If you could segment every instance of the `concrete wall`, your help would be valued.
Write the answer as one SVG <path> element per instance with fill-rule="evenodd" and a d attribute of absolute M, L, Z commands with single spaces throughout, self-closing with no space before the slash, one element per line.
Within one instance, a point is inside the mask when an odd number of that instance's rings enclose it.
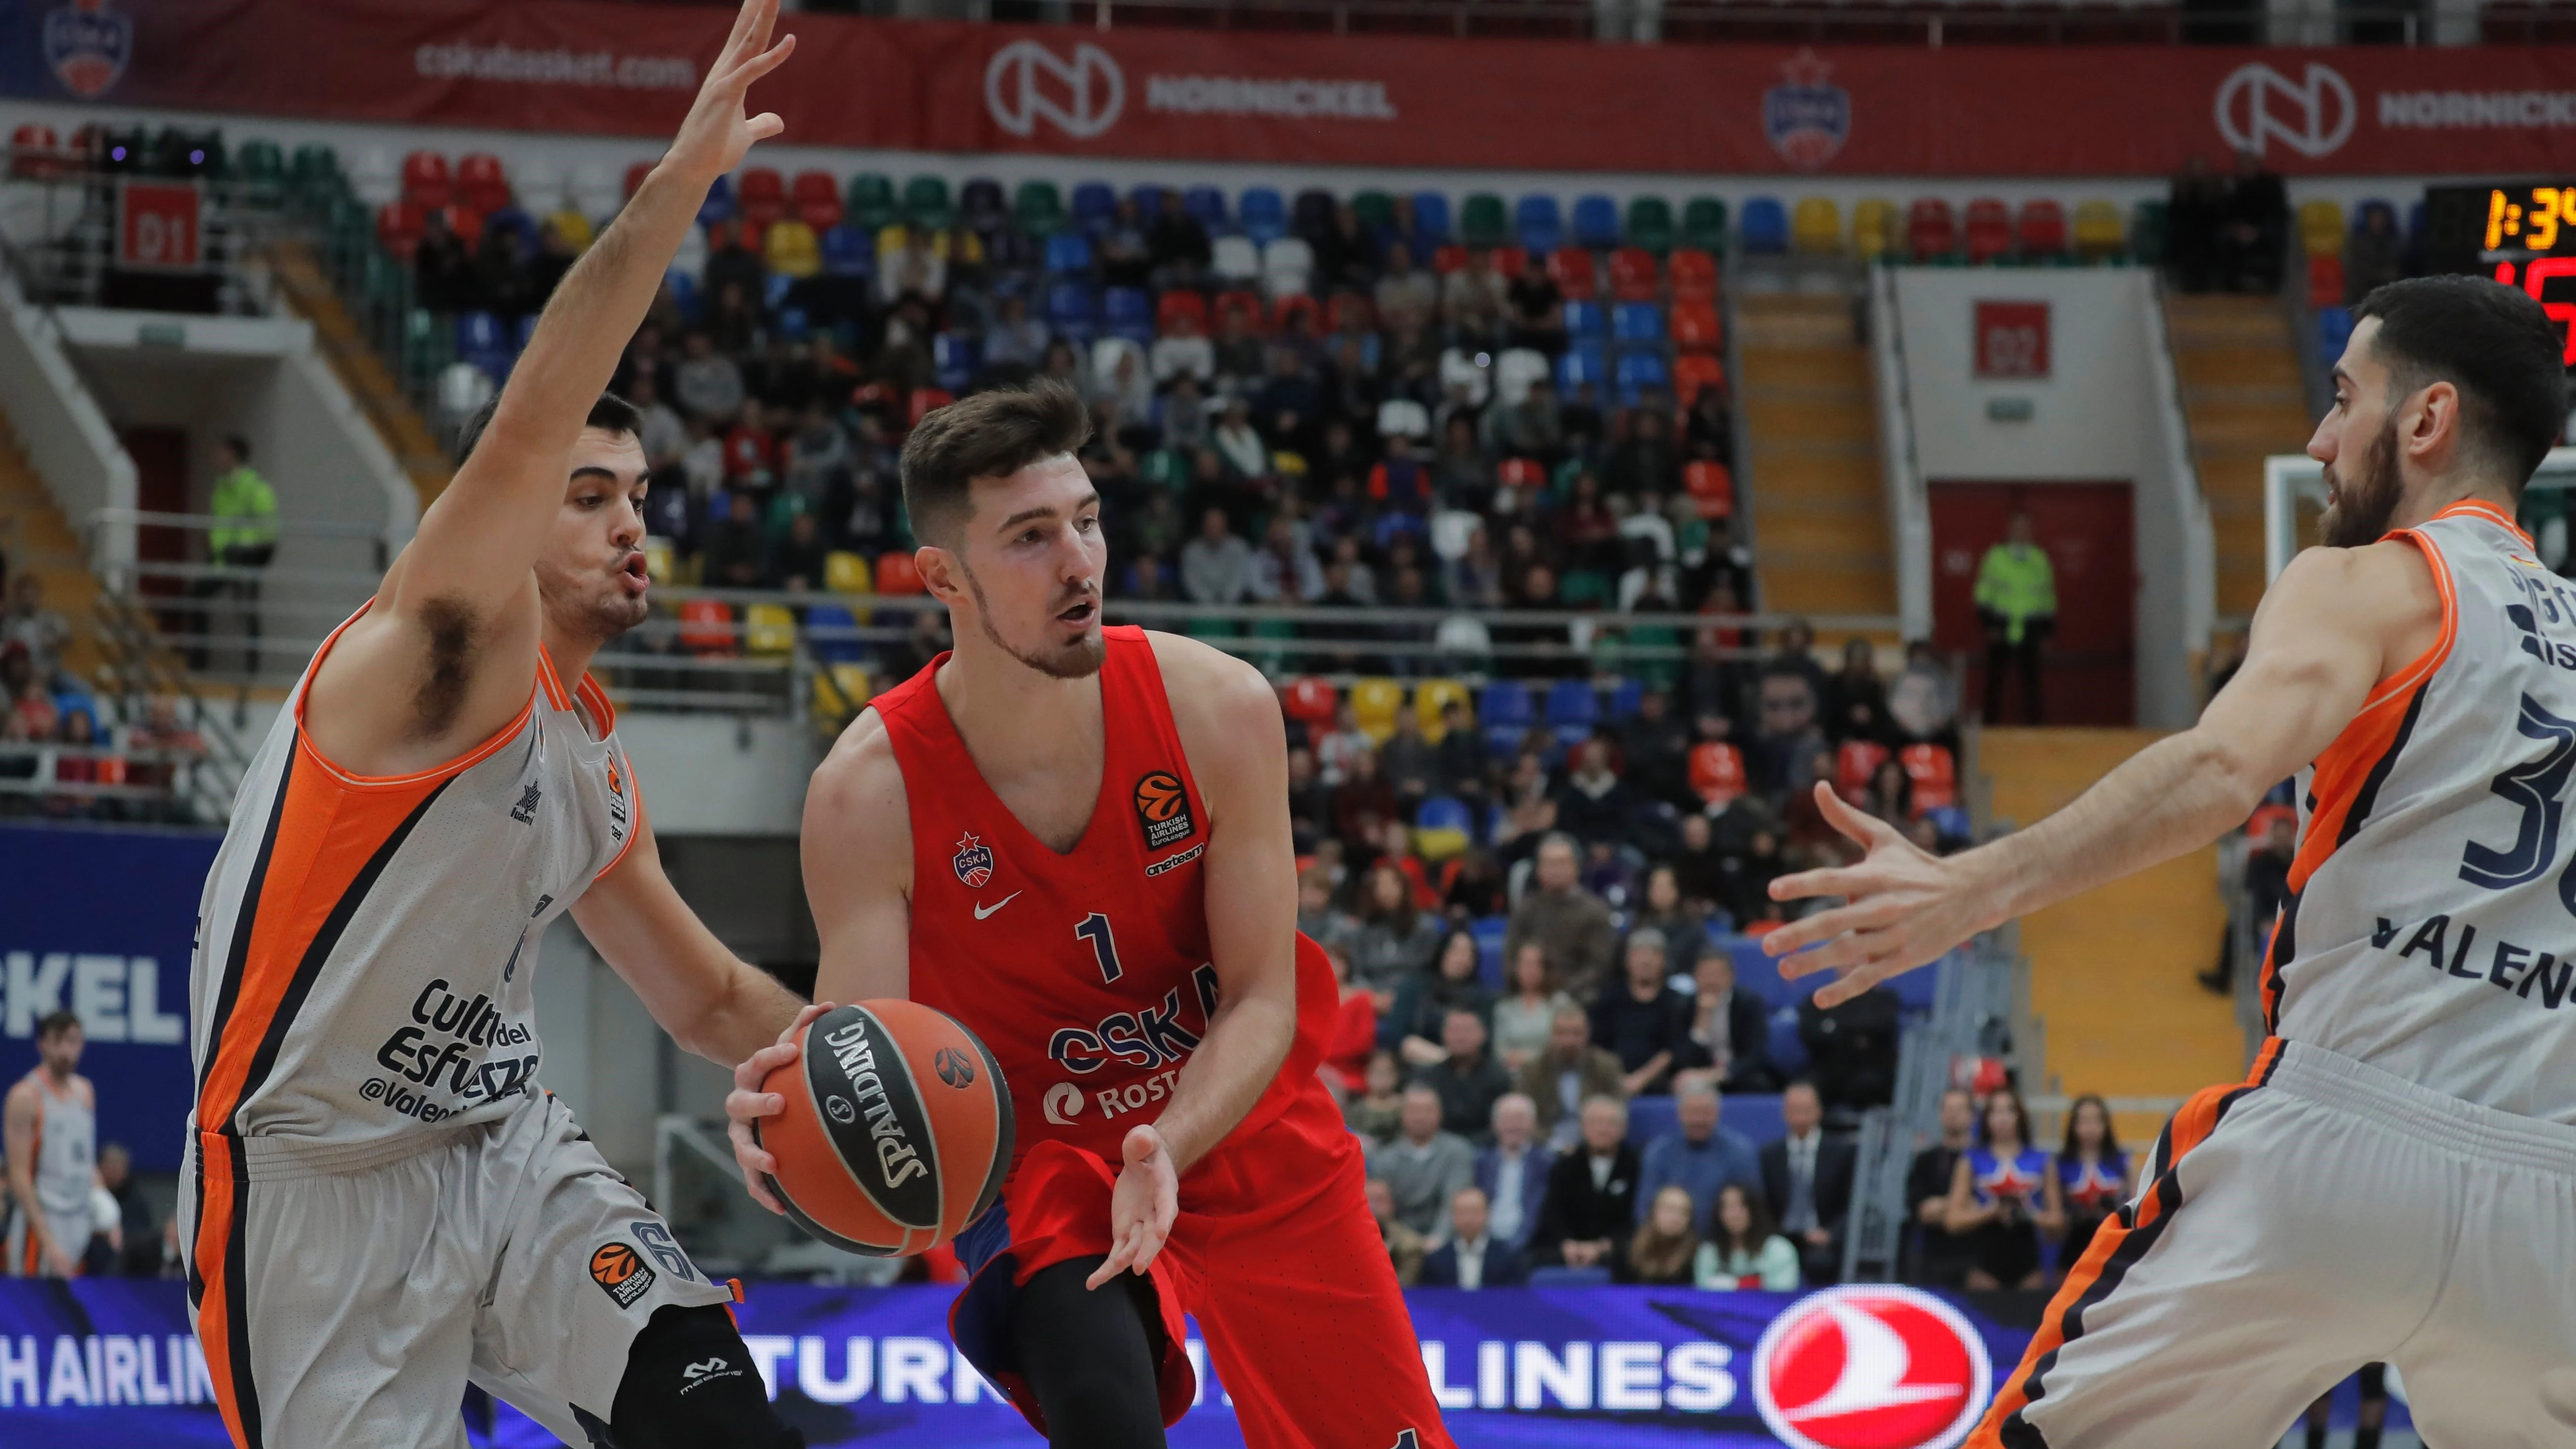
<path fill-rule="evenodd" d="M 79 379 L 54 319 L 26 302 L 13 277 L 0 272 L 0 404 L 28 458 L 76 529 L 97 509 L 134 507 L 137 486 L 135 468 L 105 415 Z M 135 532 L 130 525 L 111 529 L 102 543 L 107 558 L 131 559 Z"/>

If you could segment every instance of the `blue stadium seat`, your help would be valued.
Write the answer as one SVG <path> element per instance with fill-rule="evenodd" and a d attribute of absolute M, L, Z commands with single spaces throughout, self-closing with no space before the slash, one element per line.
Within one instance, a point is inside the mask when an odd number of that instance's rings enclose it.
<path fill-rule="evenodd" d="M 730 506 L 730 495 L 728 491 L 720 487 L 711 490 L 706 499 L 706 517 L 712 523 L 719 523 L 729 518 Z"/>
<path fill-rule="evenodd" d="M 1798 995 L 1796 986 L 1780 977 L 1777 962 L 1763 951 L 1758 939 L 1737 936 L 1727 938 L 1724 943 L 1735 968 L 1738 985 L 1775 1006 L 1794 1005 Z"/>
<path fill-rule="evenodd" d="M 732 220 L 737 213 L 732 182 L 730 176 L 719 176 L 711 186 L 697 214 L 699 225 L 711 225 Z"/>
<path fill-rule="evenodd" d="M 1601 304 L 1591 301 L 1571 300 L 1563 303 L 1563 321 L 1569 337 L 1578 346 L 1589 344 L 1596 347 L 1607 333 L 1607 319 Z"/>
<path fill-rule="evenodd" d="M 1203 185 L 1188 188 L 1184 195 L 1184 211 L 1213 233 L 1225 229 L 1230 221 L 1224 192 L 1219 188 Z"/>
<path fill-rule="evenodd" d="M 963 224 L 979 232 L 993 230 L 1007 219 L 1008 203 L 1000 183 L 988 176 L 966 180 L 959 189 L 957 201 L 958 217 Z"/>
<path fill-rule="evenodd" d="M 1796 1008 L 1784 1007 L 1775 1010 L 1770 1016 L 1767 1034 L 1768 1049 L 1775 1070 L 1785 1079 L 1802 1074 L 1809 1064 L 1809 1057 L 1798 1027 L 1798 1014 Z M 1906 975 L 1924 975 L 1929 973 L 1917 971 Z"/>
<path fill-rule="evenodd" d="M 486 235 L 496 231 L 506 231 L 513 236 L 523 259 L 534 255 L 537 249 L 537 225 L 525 210 L 513 205 L 494 210 L 484 218 L 483 225 Z"/>
<path fill-rule="evenodd" d="M 1419 829 L 1454 829 L 1473 835 L 1473 824 L 1471 814 L 1463 802 L 1452 796 L 1440 795 L 1425 798 L 1417 809 L 1414 825 Z"/>
<path fill-rule="evenodd" d="M 1154 321 L 1155 305 L 1153 297 L 1142 289 L 1130 287 L 1110 287 L 1103 295 L 1103 320 L 1113 332 L 1125 326 L 1140 325 L 1146 328 L 1148 339 Z"/>
<path fill-rule="evenodd" d="M 1495 754 L 1507 758 L 1517 752 L 1523 736 L 1536 721 L 1535 703 L 1526 684 L 1513 680 L 1494 680 L 1487 685 L 1478 701 L 1477 716 L 1486 728 L 1490 746 Z"/>
<path fill-rule="evenodd" d="M 941 332 L 932 338 L 932 356 L 936 385 L 951 394 L 961 393 L 972 378 L 979 362 L 979 346 L 973 338 L 955 332 Z"/>
<path fill-rule="evenodd" d="M 1502 953 L 1508 930 L 1508 918 L 1501 915 L 1475 918 L 1468 928 L 1479 949 L 1479 977 L 1489 989 L 1500 991 L 1505 987 Z"/>
<path fill-rule="evenodd" d="M 689 511 L 691 500 L 685 486 L 657 486 L 649 489 L 644 510 L 647 535 L 669 539 L 684 544 L 695 535 Z"/>
<path fill-rule="evenodd" d="M 1564 229 L 1558 202 L 1553 195 L 1533 194 L 1521 198 L 1515 207 L 1515 230 L 1520 245 L 1536 257 L 1555 250 L 1562 244 Z"/>
<path fill-rule="evenodd" d="M 470 311 L 459 315 L 456 322 L 455 351 L 457 358 L 474 366 L 498 383 L 506 379 L 516 358 L 515 340 L 492 313 L 481 311 Z"/>
<path fill-rule="evenodd" d="M 1139 184 L 1131 188 L 1130 195 L 1135 204 L 1137 220 L 1140 227 L 1150 227 L 1154 218 L 1160 214 L 1163 196 L 1170 188 L 1158 183 L 1148 182 Z"/>
<path fill-rule="evenodd" d="M 1059 276 L 1089 272 L 1092 264 L 1092 250 L 1088 239 L 1080 232 L 1066 231 L 1047 238 L 1044 254 L 1044 269 L 1050 274 Z"/>
<path fill-rule="evenodd" d="M 1446 243 L 1452 236 L 1451 208 L 1444 193 L 1423 190 L 1415 194 L 1413 200 L 1416 234 L 1418 238 L 1436 244 Z"/>
<path fill-rule="evenodd" d="M 1087 181 L 1074 186 L 1069 197 L 1068 209 L 1070 218 L 1081 231 L 1096 236 L 1105 232 L 1115 217 L 1116 205 L 1115 193 L 1108 184 L 1098 181 Z"/>
<path fill-rule="evenodd" d="M 1600 719 L 1599 696 L 1587 680 L 1568 679 L 1555 681 L 1550 687 L 1545 702 L 1545 722 L 1554 730 L 1560 744 L 1570 747 L 1590 738 Z"/>
<path fill-rule="evenodd" d="M 1729 1094 L 1722 1099 L 1721 1124 L 1750 1138 L 1757 1147 L 1787 1136 L 1781 1109 L 1781 1097 L 1776 1094 Z"/>
<path fill-rule="evenodd" d="M 789 306 L 778 309 L 776 315 L 776 324 L 779 334 L 788 340 L 800 342 L 806 340 L 810 333 L 810 317 L 804 308 Z"/>
<path fill-rule="evenodd" d="M 524 314 L 519 318 L 512 344 L 512 351 L 517 352 L 524 352 L 532 339 L 536 330 L 539 316 L 535 311 Z"/>
<path fill-rule="evenodd" d="M 828 663 L 858 662 L 862 655 L 862 643 L 855 636 L 817 637 L 822 631 L 847 631 L 856 629 L 856 621 L 847 608 L 836 604 L 816 604 L 809 607 L 805 621 L 809 646 L 816 659 Z"/>
<path fill-rule="evenodd" d="M 2350 338 L 2355 326 L 2350 309 L 2343 307 L 2320 308 L 2317 315 L 2318 343 L 2321 357 L 2329 369 L 2339 360 Z"/>
<path fill-rule="evenodd" d="M 1046 320 L 1059 337 L 1086 345 L 1096 333 L 1096 305 L 1090 288 L 1078 282 L 1060 281 L 1048 287 L 1046 294 Z"/>
<path fill-rule="evenodd" d="M 1670 1135 L 1677 1130 L 1677 1104 L 1672 1096 L 1665 1094 L 1634 1097 L 1628 1103 L 1629 1141 L 1640 1148 L 1659 1137 Z"/>
<path fill-rule="evenodd" d="M 1781 253 L 1787 250 L 1789 238 L 1788 214 L 1779 199 L 1767 195 L 1747 199 L 1740 220 L 1740 235 L 1745 251 L 1753 253 Z"/>
<path fill-rule="evenodd" d="M 1609 1286 L 1613 1281 L 1609 1268 L 1599 1266 L 1583 1267 L 1543 1264 L 1529 1269 L 1527 1283 L 1530 1288 L 1587 1288 Z"/>
<path fill-rule="evenodd" d="M 1670 391 L 1670 375 L 1664 359 L 1658 352 L 1631 352 L 1620 356 L 1615 365 L 1615 378 L 1620 405 L 1624 407 L 1637 407 L 1648 390 Z"/>
<path fill-rule="evenodd" d="M 1274 187 L 1252 187 L 1243 191 L 1240 203 L 1240 219 L 1244 234 L 1258 245 L 1265 245 L 1287 233 L 1287 211 L 1285 201 Z"/>
<path fill-rule="evenodd" d="M 786 299 L 798 279 L 782 273 L 772 272 L 764 277 L 762 289 L 762 301 L 764 310 L 773 311 L 784 305 Z"/>
<path fill-rule="evenodd" d="M 697 278 L 683 269 L 675 267 L 667 271 L 665 280 L 672 292 L 675 302 L 684 321 L 693 324 L 699 319 L 701 298 Z"/>
<path fill-rule="evenodd" d="M 842 277 L 873 277 L 876 269 L 875 241 L 853 226 L 842 223 L 826 230 L 820 240 L 825 274 Z"/>
<path fill-rule="evenodd" d="M 1577 198 L 1572 211 L 1572 222 L 1576 245 L 1593 249 L 1607 249 L 1619 245 L 1621 238 L 1617 204 L 1607 195 L 1592 194 Z"/>
<path fill-rule="evenodd" d="M 1556 382 L 1560 396 L 1572 401 L 1579 386 L 1589 385 L 1595 389 L 1596 396 L 1608 381 L 1608 372 L 1602 356 L 1596 346 L 1573 346 L 1557 360 Z"/>
<path fill-rule="evenodd" d="M 1638 714 L 1644 691 L 1643 681 L 1635 678 L 1622 678 L 1613 689 L 1608 700 L 1608 716 L 1614 722 L 1625 722 Z"/>
<path fill-rule="evenodd" d="M 1665 340 L 1664 318 L 1660 310 L 1653 302 L 1632 301 L 1615 304 L 1612 314 L 1612 335 L 1615 342 L 1622 349 L 1650 348 L 1660 350 Z"/>

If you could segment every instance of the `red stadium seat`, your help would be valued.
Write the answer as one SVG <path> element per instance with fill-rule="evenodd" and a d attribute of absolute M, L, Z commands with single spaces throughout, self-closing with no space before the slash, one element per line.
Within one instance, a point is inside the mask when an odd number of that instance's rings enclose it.
<path fill-rule="evenodd" d="M 1669 261 L 1669 271 L 1673 296 L 1676 303 L 1687 301 L 1714 303 L 1717 295 L 1718 279 L 1714 258 L 1707 252 L 1694 249 L 1682 249 L 1672 252 Z"/>
<path fill-rule="evenodd" d="M 512 205 L 513 196 L 501 161 L 489 153 L 475 152 L 460 158 L 455 171 L 455 192 L 458 200 L 486 213 Z"/>
<path fill-rule="evenodd" d="M 1310 731 L 1331 729 L 1338 702 L 1338 693 L 1328 681 L 1312 676 L 1304 676 L 1295 680 L 1282 691 L 1282 709 L 1287 718 L 1307 725 Z"/>
<path fill-rule="evenodd" d="M 1617 301 L 1655 301 L 1661 293 L 1660 270 L 1653 255 L 1643 248 L 1630 246 L 1617 249 L 1610 254 L 1609 267 L 1612 298 Z"/>
<path fill-rule="evenodd" d="M 630 200 L 653 170 L 654 162 L 640 161 L 631 164 L 625 173 L 624 186 L 624 196 Z"/>
<path fill-rule="evenodd" d="M 775 169 L 767 167 L 750 167 L 741 172 L 737 192 L 737 206 L 742 217 L 753 231 L 763 233 L 787 214 L 787 200 L 784 180 Z"/>
<path fill-rule="evenodd" d="M 1229 317 L 1239 317 L 1250 334 L 1257 337 L 1266 333 L 1266 312 L 1257 293 L 1245 290 L 1234 290 L 1218 293 L 1212 305 L 1212 314 L 1220 329 Z"/>
<path fill-rule="evenodd" d="M 1561 247 L 1547 257 L 1547 273 L 1567 300 L 1593 300 L 1599 295 L 1594 260 L 1590 251 L 1577 247 Z"/>
<path fill-rule="evenodd" d="M 837 194 L 818 197 L 799 197 L 791 201 L 791 215 L 820 235 L 840 224 L 846 214 L 842 199 Z"/>
<path fill-rule="evenodd" d="M 1500 463 L 1497 470 L 1498 486 L 1524 488 L 1544 488 L 1547 483 L 1546 469 L 1538 461 L 1526 458 L 1507 458 Z"/>
<path fill-rule="evenodd" d="M 2346 275 L 2342 257 L 2331 253 L 2318 253 L 2307 258 L 2307 286 L 2309 307 L 2316 309 L 2343 306 L 2346 287 Z"/>
<path fill-rule="evenodd" d="M 1918 198 L 1909 209 L 1907 224 L 1907 246 L 1914 259 L 1919 261 L 1952 254 L 1958 250 L 1959 242 L 1956 218 L 1948 202 L 1940 197 Z"/>
<path fill-rule="evenodd" d="M 387 252 L 399 259 L 408 260 L 412 257 L 425 227 L 426 215 L 422 207 L 410 201 L 396 201 L 379 208 L 376 220 L 376 232 L 379 242 Z"/>
<path fill-rule="evenodd" d="M 1677 348 L 1686 352 L 1716 353 L 1724 346 L 1720 316 L 1712 304 L 1705 302 L 1676 303 L 1672 311 L 1670 325 L 1672 340 Z"/>
<path fill-rule="evenodd" d="M 888 551 L 878 557 L 874 566 L 875 592 L 881 595 L 913 595 L 925 592 L 913 554 L 907 551 Z"/>
<path fill-rule="evenodd" d="M 1711 353 L 1685 352 L 1675 358 L 1672 373 L 1678 407 L 1690 407 L 1702 388 L 1712 386 L 1723 388 L 1725 383 L 1724 365 L 1718 356 Z"/>
<path fill-rule="evenodd" d="M 826 199 L 840 202 L 841 188 L 835 177 L 829 172 L 809 169 L 798 173 L 793 180 L 789 193 L 792 200 L 799 204 Z"/>
<path fill-rule="evenodd" d="M 1449 244 L 1436 248 L 1432 257 L 1432 265 L 1434 272 L 1443 275 L 1463 269 L 1467 260 L 1467 250 L 1463 245 Z"/>
<path fill-rule="evenodd" d="M 908 398 L 908 416 L 907 427 L 917 426 L 927 414 L 955 401 L 953 394 L 935 387 L 914 388 Z"/>
<path fill-rule="evenodd" d="M 1171 332 L 1177 320 L 1185 316 L 1195 322 L 1202 334 L 1208 330 L 1208 305 L 1206 299 L 1196 292 L 1181 288 L 1174 288 L 1161 293 L 1157 305 L 1157 331 Z"/>
<path fill-rule="evenodd" d="M 2054 199 L 2039 198 L 2027 201 L 2022 206 L 2018 220 L 2019 248 L 2028 257 L 2052 257 L 2066 252 L 2069 241 L 2069 226 L 2064 208 Z"/>
<path fill-rule="evenodd" d="M 1992 198 L 1977 198 L 1970 201 L 1966 210 L 1965 231 L 1968 259 L 1971 264 L 1981 264 L 2009 256 L 2013 247 L 2013 232 L 2010 215 L 2003 202 Z"/>
<path fill-rule="evenodd" d="M 721 600 L 697 598 L 684 601 L 680 608 L 680 640 L 692 654 L 702 657 L 732 656 L 739 652 L 732 607 Z"/>
<path fill-rule="evenodd" d="M 1300 292 L 1290 292 L 1275 298 L 1272 320 L 1274 329 L 1284 333 L 1288 328 L 1289 319 L 1294 315 L 1304 314 L 1309 332 L 1320 335 L 1324 330 L 1321 306 L 1313 296 Z"/>
<path fill-rule="evenodd" d="M 60 144 L 58 136 L 52 127 L 36 123 L 25 123 L 15 127 L 11 136 L 12 157 L 10 175 L 42 180 L 57 174 L 60 168 Z"/>
<path fill-rule="evenodd" d="M 1856 805 L 1864 799 L 1871 781 L 1877 771 L 1891 756 L 1886 746 L 1869 740 L 1853 739 L 1842 744 L 1837 753 L 1835 786 L 1847 801 Z"/>
<path fill-rule="evenodd" d="M 1708 805 L 1722 805 L 1744 795 L 1748 786 L 1742 751 L 1732 744 L 1710 741 L 1695 745 L 1688 756 L 1688 778 L 1691 789 Z"/>
<path fill-rule="evenodd" d="M 1928 744 L 1906 746 L 1898 756 L 1913 785 L 1913 810 L 1918 815 L 1936 809 L 1955 806 L 1958 800 L 1954 757 L 1946 747 Z"/>
<path fill-rule="evenodd" d="M 1507 279 L 1518 279 L 1527 271 L 1530 258 L 1526 249 L 1518 246 L 1496 247 L 1490 252 L 1490 261 L 1494 271 Z"/>
<path fill-rule="evenodd" d="M 449 228 L 469 250 L 480 243 L 483 227 L 483 214 L 472 207 L 460 204 L 453 204 L 439 209 Z"/>
<path fill-rule="evenodd" d="M 454 194 L 448 161 L 439 152 L 415 151 L 405 155 L 401 172 L 403 198 L 432 209 L 448 204 Z"/>
<path fill-rule="evenodd" d="M 1731 472 L 1725 464 L 1708 460 L 1695 460 L 1685 465 L 1683 472 L 1685 488 L 1702 519 L 1718 519 L 1730 517 L 1733 510 L 1733 494 Z"/>

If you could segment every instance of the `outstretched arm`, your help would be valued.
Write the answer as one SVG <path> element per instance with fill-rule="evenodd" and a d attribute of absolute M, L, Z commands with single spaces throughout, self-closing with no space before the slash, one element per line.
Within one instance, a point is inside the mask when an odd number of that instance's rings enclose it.
<path fill-rule="evenodd" d="M 2401 540 L 2351 550 L 2313 549 L 2299 555 L 2267 592 L 2253 623 L 2246 662 L 2191 730 L 2161 740 L 2116 768 L 2064 809 L 2024 830 L 1945 860 L 1922 851 L 1887 824 L 1860 813 L 1820 783 L 1816 798 L 1829 823 L 1869 851 L 1859 865 L 1783 876 L 1770 887 L 1775 900 L 1841 895 L 1848 903 L 1804 918 L 1762 938 L 1770 955 L 1800 952 L 1781 964 L 1784 977 L 1837 971 L 1815 998 L 1829 1008 L 1904 970 L 1927 963 L 1978 932 L 2199 847 L 2243 822 L 2271 786 L 2313 760 L 2347 727 L 2380 685 L 2407 670 L 2441 638 L 2442 606 L 2429 567 L 2414 545 Z"/>
<path fill-rule="evenodd" d="M 655 836 L 639 808 L 638 835 L 620 861 L 570 908 L 588 941 L 639 996 L 655 1019 L 685 1050 L 728 1066 L 775 1040 L 803 1004 L 765 972 L 733 955 L 677 894 L 659 863 Z"/>
<path fill-rule="evenodd" d="M 362 773 L 401 773 L 438 764 L 503 726 L 525 702 L 534 672 L 541 622 L 533 568 L 565 499 L 569 454 L 713 181 L 739 164 L 750 144 L 781 129 L 776 115 L 743 116 L 746 88 L 786 59 L 794 38 L 768 45 L 780 0 L 749 0 L 670 149 L 609 228 L 570 270 L 549 301 L 481 439 L 380 583 L 374 606 L 335 646 L 315 680 L 308 724 L 328 757 Z"/>

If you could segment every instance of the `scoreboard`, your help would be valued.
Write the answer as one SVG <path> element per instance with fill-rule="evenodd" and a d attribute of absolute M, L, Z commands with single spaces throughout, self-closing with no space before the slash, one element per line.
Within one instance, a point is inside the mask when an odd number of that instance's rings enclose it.
<path fill-rule="evenodd" d="M 2426 264 L 2434 272 L 2483 274 L 2529 292 L 2568 333 L 2567 363 L 2576 364 L 2576 310 L 2576 179 L 2432 187 L 2427 190 Z"/>

